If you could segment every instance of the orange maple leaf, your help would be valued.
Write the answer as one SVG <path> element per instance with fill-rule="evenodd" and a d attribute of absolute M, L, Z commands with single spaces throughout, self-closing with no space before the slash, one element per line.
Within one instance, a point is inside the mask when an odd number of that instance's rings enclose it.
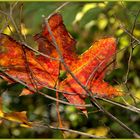
<path fill-rule="evenodd" d="M 60 90 L 70 103 L 74 104 L 78 104 L 85 105 L 85 98 L 87 98 L 87 93 L 76 81 L 68 72 L 67 74 L 67 78 L 59 82 L 59 87 L 55 87 L 57 82 L 59 78 L 60 70 L 66 71 L 65 67 L 59 61 L 51 59 L 41 55 L 37 55 L 25 46 L 17 42 L 10 37 L 4 34 L 0 34 L 0 66 L 5 69 L 6 72 L 14 77 L 18 78 L 20 80 L 25 82 L 28 86 L 33 87 L 40 89 L 44 87 L 52 88 L 56 88 Z M 97 94 L 97 96 L 106 97 L 112 97 L 122 95 L 122 94 L 117 88 L 113 87 L 104 81 L 103 79 L 106 73 L 107 63 L 111 62 L 112 58 L 116 52 L 116 42 L 113 37 L 101 39 L 96 42 L 83 54 L 78 56 L 75 52 L 75 45 L 76 41 L 73 39 L 64 26 L 62 18 L 60 14 L 56 13 L 50 17 L 49 21 L 49 25 L 51 29 L 53 35 L 60 50 L 61 50 L 64 61 L 76 78 L 94 94 Z M 38 50 L 43 53 L 51 57 L 59 59 L 59 56 L 52 39 L 52 37 L 49 32 L 47 26 L 44 26 L 42 33 L 38 34 L 34 37 L 38 44 Z M 26 89 L 22 91 L 22 95 L 32 93 Z M 87 109 L 84 107 L 77 107 L 85 113 Z M 71 95 L 65 92 L 76 93 Z"/>

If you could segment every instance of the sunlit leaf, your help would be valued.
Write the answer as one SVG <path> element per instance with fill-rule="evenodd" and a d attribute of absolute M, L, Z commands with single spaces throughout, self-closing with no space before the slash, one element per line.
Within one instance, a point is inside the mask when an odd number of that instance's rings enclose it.
<path fill-rule="evenodd" d="M 32 127 L 32 123 L 28 121 L 28 119 L 26 115 L 26 111 L 18 112 L 5 113 L 3 110 L 2 105 L 2 98 L 0 98 L 0 118 L 15 122 L 20 124 L 21 126 L 26 127 Z"/>
<path fill-rule="evenodd" d="M 76 41 L 72 37 L 67 31 L 60 14 L 56 13 L 50 17 L 49 21 L 49 25 L 52 31 L 52 36 L 48 31 L 48 27 L 45 23 L 43 30 L 40 34 L 37 34 L 34 38 L 38 43 L 38 50 L 43 53 L 51 57 L 59 59 L 59 55 L 60 55 L 57 51 L 56 47 L 60 49 L 62 55 L 65 63 L 69 68 L 76 78 L 82 85 L 87 87 L 91 91 L 93 95 L 110 98 L 111 97 L 118 96 L 122 95 L 121 91 L 117 88 L 113 87 L 107 83 L 103 80 L 107 71 L 108 65 L 113 59 L 115 55 L 116 51 L 116 42 L 114 37 L 107 38 L 101 39 L 93 43 L 93 44 L 87 51 L 80 55 L 76 54 L 75 49 L 75 45 Z M 29 87 L 33 87 L 37 90 L 45 87 L 52 88 L 57 88 L 62 91 L 69 102 L 76 105 L 76 104 L 85 105 L 85 100 L 88 96 L 88 94 L 76 81 L 67 71 L 61 61 L 51 59 L 41 55 L 36 55 L 33 51 L 29 49 L 25 46 L 17 42 L 10 37 L 4 34 L 0 34 L 0 65 L 7 73 L 20 80 L 26 83 Z M 87 114 L 86 107 L 78 107 L 83 113 Z M 22 93 L 23 95 L 31 94 L 29 90 L 25 89 Z M 60 80 L 60 84 L 56 87 L 57 80 Z M 53 35 L 56 41 L 57 46 L 54 44 Z M 67 94 L 65 92 L 74 93 L 73 95 Z M 63 76 L 61 75 L 63 71 Z"/>

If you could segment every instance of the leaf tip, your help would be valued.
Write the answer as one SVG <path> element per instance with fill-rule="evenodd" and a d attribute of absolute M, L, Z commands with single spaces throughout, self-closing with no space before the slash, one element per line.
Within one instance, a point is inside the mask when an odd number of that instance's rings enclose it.
<path fill-rule="evenodd" d="M 82 110 L 82 112 L 86 117 L 87 119 L 88 117 L 88 115 L 87 110 Z"/>

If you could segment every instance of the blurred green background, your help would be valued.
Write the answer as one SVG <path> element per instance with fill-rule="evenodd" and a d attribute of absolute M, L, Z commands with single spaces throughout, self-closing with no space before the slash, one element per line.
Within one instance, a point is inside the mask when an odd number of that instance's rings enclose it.
<path fill-rule="evenodd" d="M 126 76 L 131 44 L 131 37 L 120 28 L 120 24 L 126 27 L 123 27 L 131 32 L 138 12 L 140 9 L 140 2 L 75 2 L 71 2 L 60 10 L 66 27 L 71 34 L 77 41 L 76 49 L 78 54 L 80 54 L 89 48 L 94 41 L 104 37 L 113 36 L 117 39 L 117 46 L 118 52 L 116 56 L 116 65 L 114 69 L 107 74 L 105 80 L 114 85 L 118 85 L 122 86 L 125 80 L 125 76 Z M 18 96 L 22 90 L 23 86 L 19 84 L 8 84 L 0 78 L 0 92 L 4 102 L 3 109 L 6 111 L 27 111 L 27 114 L 30 121 L 42 122 L 46 125 L 48 124 L 58 126 L 58 122 L 56 110 L 56 103 L 38 94 L 23 96 Z M 78 110 L 74 107 L 60 104 L 60 113 L 65 127 L 81 131 L 99 136 L 105 136 L 109 138 L 132 138 L 132 135 L 114 121 L 113 121 L 102 113 L 93 108 L 88 108 L 89 118 L 87 118 Z M 25 34 L 27 43 L 37 49 L 37 44 L 33 40 L 33 35 L 42 31 L 43 18 L 42 15 L 48 16 L 51 13 L 57 8 L 63 4 L 63 2 L 19 2 L 13 10 L 13 17 L 17 25 L 22 27 L 23 34 Z M 113 99 L 115 101 L 140 107 L 140 46 L 135 42 L 136 47 L 133 51 L 127 83 L 128 89 L 124 86 L 125 94 L 124 96 Z M 5 123 L 0 125 L 0 138 L 63 138 L 61 131 L 41 128 L 24 128 L 13 122 L 5 121 Z M 105 102 L 100 101 L 105 108 L 129 127 L 139 133 L 140 131 L 140 115 L 131 111 L 123 109 Z M 3 32 L 18 40 L 18 36 L 15 32 L 15 30 L 11 23 L 9 23 L 12 33 L 8 27 L 4 28 Z M 138 15 L 135 25 L 133 33 L 135 37 L 140 38 L 140 15 Z M 0 2 L 0 10 L 7 12 L 9 11 L 10 3 L 8 2 Z M 0 13 L 0 28 L 2 30 L 8 19 L 4 15 Z M 88 138 L 74 133 L 66 133 L 66 138 Z M 42 89 L 45 93 L 55 97 L 55 93 L 46 89 Z M 65 100 L 63 96 L 59 98 Z M 120 50 L 124 48 L 127 49 Z"/>

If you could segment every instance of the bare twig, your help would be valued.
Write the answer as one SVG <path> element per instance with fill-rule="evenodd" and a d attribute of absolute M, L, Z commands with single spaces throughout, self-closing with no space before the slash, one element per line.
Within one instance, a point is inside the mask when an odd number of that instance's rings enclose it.
<path fill-rule="evenodd" d="M 129 57 L 128 60 L 128 66 L 126 74 L 124 83 L 126 86 L 129 91 L 129 89 L 127 84 L 129 72 L 130 70 L 130 66 L 133 53 L 134 47 L 134 43 L 132 43 L 136 41 L 132 38 L 131 37 L 130 51 Z M 132 36 L 136 25 L 137 20 L 140 13 L 140 9 L 139 9 L 134 20 L 134 21 L 131 32 Z M 135 99 L 132 93 L 130 92 L 129 94 L 133 101 L 135 105 L 137 104 Z"/>
<path fill-rule="evenodd" d="M 75 106 L 84 107 L 92 107 L 92 105 L 90 104 L 83 105 L 79 104 L 73 104 L 60 100 L 61 99 L 58 100 L 55 98 L 44 93 L 40 91 L 38 91 L 38 93 L 49 99 L 51 99 L 51 100 L 59 102 L 63 104 Z M 37 91 L 33 88 L 29 86 L 28 85 L 17 78 L 12 76 L 9 74 L 5 72 L 0 68 L 0 72 L 11 79 L 21 84 L 29 89 L 30 91 L 35 92 Z"/>
<path fill-rule="evenodd" d="M 124 32 L 126 33 L 136 41 L 137 41 L 137 42 L 140 46 L 140 40 L 138 39 L 133 35 L 132 35 L 130 31 L 129 31 L 125 28 L 124 27 L 122 24 L 120 24 L 120 28 L 123 29 Z"/>
<path fill-rule="evenodd" d="M 102 105 L 100 105 L 100 108 L 103 113 L 108 116 L 113 120 L 117 122 L 119 125 L 120 123 L 120 127 L 121 126 L 129 132 L 136 138 L 140 138 L 140 135 L 126 125 L 116 117 L 106 110 L 104 109 Z M 95 101 L 93 97 L 91 100 L 92 105 L 93 103 L 93 106 Z M 97 100 L 96 102 L 98 103 Z"/>
<path fill-rule="evenodd" d="M 20 33 L 23 37 L 26 42 L 26 35 L 24 33 L 23 29 L 23 25 L 26 25 L 24 24 L 23 23 L 22 13 L 23 11 L 23 2 L 20 7 L 20 13 L 19 17 L 20 29 Z M 23 32 L 22 33 L 22 31 L 23 31 Z"/>
<path fill-rule="evenodd" d="M 78 134 L 81 135 L 92 138 L 107 138 L 105 137 L 104 137 L 93 135 L 79 131 L 70 129 L 68 128 L 64 128 L 56 127 L 49 125 L 44 125 L 40 124 L 36 123 L 38 124 L 33 124 L 34 127 L 38 127 L 47 128 L 48 130 L 48 128 L 52 129 L 65 131 Z"/>
<path fill-rule="evenodd" d="M 133 43 L 132 43 L 134 39 L 131 37 L 131 42 L 130 49 L 130 53 L 128 61 L 128 66 L 126 74 L 125 81 L 124 83 L 126 84 L 128 80 L 128 76 L 130 69 L 130 65 L 132 57 L 134 47 L 133 49 Z M 137 20 L 140 13 L 140 10 L 138 10 L 136 17 L 134 21 L 131 33 L 133 36 L 133 34 Z M 135 102 L 135 101 L 134 100 L 134 102 Z"/>
<path fill-rule="evenodd" d="M 0 9 L 0 13 L 7 16 L 12 23 L 15 29 L 19 36 L 21 43 L 31 50 L 47 58 L 49 58 L 53 60 L 60 61 L 58 58 L 55 58 L 43 53 L 38 51 L 32 47 L 30 46 L 26 43 L 25 43 L 24 39 L 25 40 L 20 33 L 20 31 L 17 26 L 13 18 L 12 13 L 12 9 L 14 8 L 11 8 L 10 13 L 5 12 L 1 10 Z"/>
<path fill-rule="evenodd" d="M 24 45 L 31 50 L 47 58 L 51 58 L 49 59 L 59 61 L 61 60 L 59 58 L 55 58 L 41 52 L 40 52 L 27 44 L 28 43 L 22 42 L 23 46 Z"/>
<path fill-rule="evenodd" d="M 64 2 L 63 4 L 56 9 L 50 14 L 49 13 L 48 19 L 53 15 L 58 12 L 64 7 L 70 3 L 71 2 Z"/>
<path fill-rule="evenodd" d="M 131 111 L 136 113 L 140 114 L 140 109 L 134 106 L 129 105 L 125 105 L 111 100 L 99 97 L 95 97 L 98 99 L 102 100 L 106 102 L 120 107 Z"/>

